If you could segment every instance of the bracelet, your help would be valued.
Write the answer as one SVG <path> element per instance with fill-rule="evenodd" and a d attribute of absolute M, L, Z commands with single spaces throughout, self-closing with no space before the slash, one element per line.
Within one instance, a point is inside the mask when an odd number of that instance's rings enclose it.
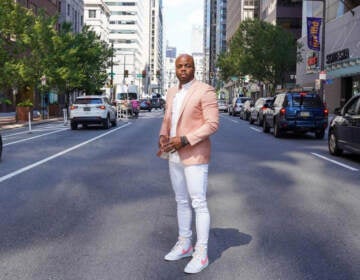
<path fill-rule="evenodd" d="M 181 139 L 181 143 L 183 147 L 189 144 L 188 140 L 187 140 L 186 136 L 182 136 L 180 137 Z"/>

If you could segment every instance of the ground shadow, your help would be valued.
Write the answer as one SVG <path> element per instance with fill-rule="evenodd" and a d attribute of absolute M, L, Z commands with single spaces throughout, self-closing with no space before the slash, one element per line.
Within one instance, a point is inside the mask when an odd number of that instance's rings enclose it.
<path fill-rule="evenodd" d="M 237 229 L 233 228 L 211 228 L 209 236 L 209 247 L 208 252 L 210 263 L 214 262 L 221 257 L 222 253 L 228 249 L 232 247 L 240 246 L 249 244 L 253 238 L 249 235 L 241 232 Z"/>

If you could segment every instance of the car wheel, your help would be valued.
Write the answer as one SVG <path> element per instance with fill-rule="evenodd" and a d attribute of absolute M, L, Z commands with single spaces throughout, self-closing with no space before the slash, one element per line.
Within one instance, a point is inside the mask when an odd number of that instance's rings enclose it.
<path fill-rule="evenodd" d="M 75 122 L 71 122 L 71 128 L 72 130 L 76 130 L 78 128 L 78 124 Z"/>
<path fill-rule="evenodd" d="M 323 139 L 325 134 L 325 132 L 326 131 L 323 130 L 315 132 L 315 137 L 318 139 Z"/>
<path fill-rule="evenodd" d="M 103 128 L 105 129 L 109 129 L 111 124 L 110 121 L 110 119 L 108 115 L 103 124 Z"/>
<path fill-rule="evenodd" d="M 329 153 L 332 155 L 339 156 L 343 153 L 343 150 L 339 148 L 337 139 L 335 134 L 333 130 L 332 129 L 329 133 L 328 144 Z"/>
<path fill-rule="evenodd" d="M 113 127 L 116 127 L 117 125 L 117 120 L 116 115 L 114 119 L 111 123 Z"/>
<path fill-rule="evenodd" d="M 249 118 L 249 123 L 252 124 L 254 123 L 254 121 L 251 116 L 251 114 Z"/>
<path fill-rule="evenodd" d="M 282 136 L 282 132 L 280 127 L 279 126 L 278 122 L 276 121 L 274 124 L 274 135 L 276 138 L 280 138 Z"/>
<path fill-rule="evenodd" d="M 266 121 L 265 120 L 264 118 L 263 123 L 263 132 L 265 133 L 269 133 L 270 129 L 267 125 Z"/>

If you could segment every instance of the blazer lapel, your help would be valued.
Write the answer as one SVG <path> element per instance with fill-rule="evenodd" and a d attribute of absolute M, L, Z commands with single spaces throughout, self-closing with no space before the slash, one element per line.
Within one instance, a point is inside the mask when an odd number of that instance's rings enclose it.
<path fill-rule="evenodd" d="M 188 103 L 192 95 L 196 88 L 197 82 L 195 79 L 193 83 L 190 87 L 185 96 L 181 106 L 178 119 L 180 119 L 183 112 L 187 103 Z"/>

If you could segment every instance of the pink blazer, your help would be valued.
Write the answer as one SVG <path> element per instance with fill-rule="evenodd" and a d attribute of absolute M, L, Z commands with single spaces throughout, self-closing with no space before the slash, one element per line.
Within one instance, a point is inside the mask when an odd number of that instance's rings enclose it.
<path fill-rule="evenodd" d="M 178 150 L 179 155 L 182 163 L 186 165 L 201 164 L 205 164 L 210 161 L 211 147 L 209 136 L 217 131 L 219 124 L 219 116 L 218 105 L 216 95 L 214 88 L 206 84 L 196 80 L 194 80 L 185 97 L 180 111 L 176 132 L 176 136 L 186 136 L 190 144 Z M 159 135 L 164 135 L 169 137 L 170 133 L 172 107 L 173 103 L 173 99 L 178 90 L 178 87 L 173 87 L 168 90 L 166 98 L 166 109 Z"/>

